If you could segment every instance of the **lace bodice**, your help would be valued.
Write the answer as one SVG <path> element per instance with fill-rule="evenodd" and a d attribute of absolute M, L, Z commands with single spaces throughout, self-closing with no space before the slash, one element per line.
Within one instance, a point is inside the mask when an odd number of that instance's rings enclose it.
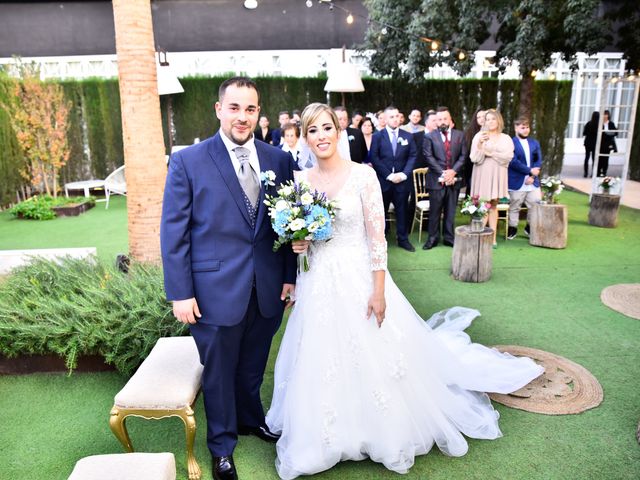
<path fill-rule="evenodd" d="M 384 232 L 385 225 L 383 201 L 380 186 L 376 175 L 373 169 L 364 165 L 353 163 L 347 179 L 335 198 L 338 208 L 333 227 L 333 234 L 331 240 L 324 242 L 313 242 L 310 248 L 310 257 L 312 265 L 327 255 L 337 258 L 347 255 L 354 261 L 358 258 L 369 263 L 371 271 L 387 270 L 387 245 Z M 307 171 L 296 172 L 296 180 L 308 180 Z M 322 189 L 312 184 L 313 189 Z"/>

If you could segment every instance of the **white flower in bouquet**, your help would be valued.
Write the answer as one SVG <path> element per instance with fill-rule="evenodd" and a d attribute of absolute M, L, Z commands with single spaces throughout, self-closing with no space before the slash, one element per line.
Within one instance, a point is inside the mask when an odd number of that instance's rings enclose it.
<path fill-rule="evenodd" d="M 302 218 L 297 218 L 295 219 L 289 223 L 289 229 L 293 232 L 299 231 L 300 230 L 305 227 L 306 224 L 304 219 Z"/>
<path fill-rule="evenodd" d="M 314 200 L 312 195 L 310 193 L 306 192 L 307 193 L 302 194 L 300 198 L 301 204 L 307 206 L 305 205 L 309 205 L 314 202 L 312 201 Z"/>

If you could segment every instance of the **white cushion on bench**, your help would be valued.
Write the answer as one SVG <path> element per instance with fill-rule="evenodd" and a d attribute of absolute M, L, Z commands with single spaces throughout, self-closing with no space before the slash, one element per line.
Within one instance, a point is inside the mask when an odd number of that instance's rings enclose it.
<path fill-rule="evenodd" d="M 122 454 L 96 455 L 83 458 L 77 462 L 68 480 L 176 480 L 176 474 L 175 459 L 173 453 L 124 453 Z"/>
<path fill-rule="evenodd" d="M 202 367 L 196 345 L 192 337 L 174 337 L 160 338 L 148 356 L 124 387 L 115 397 L 114 405 L 121 408 L 136 409 L 147 409 L 158 410 L 181 409 L 191 405 L 195 399 L 200 386 Z"/>

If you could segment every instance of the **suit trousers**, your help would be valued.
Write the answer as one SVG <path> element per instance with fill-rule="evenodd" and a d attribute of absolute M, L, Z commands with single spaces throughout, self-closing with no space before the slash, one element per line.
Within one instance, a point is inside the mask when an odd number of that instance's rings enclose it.
<path fill-rule="evenodd" d="M 409 190 L 401 190 L 396 187 L 392 187 L 392 188 L 383 193 L 383 199 L 385 214 L 388 212 L 390 203 L 393 203 L 395 212 L 397 241 L 408 241 L 407 217 L 409 194 Z M 410 180 L 405 180 L 406 182 Z"/>
<path fill-rule="evenodd" d="M 453 243 L 455 236 L 454 230 L 455 222 L 455 217 L 460 187 L 456 185 L 454 186 L 445 186 L 441 189 L 433 189 L 428 190 L 430 204 L 428 222 L 428 230 L 429 238 L 427 243 L 431 245 L 437 245 L 440 238 L 440 220 L 442 215 L 442 234 L 445 241 Z"/>
<path fill-rule="evenodd" d="M 527 224 L 529 222 L 533 205 L 540 202 L 541 198 L 541 192 L 540 188 L 535 188 L 534 190 L 528 191 L 509 191 L 510 199 L 508 225 L 511 227 L 517 227 L 519 222 L 519 215 L 523 202 L 527 207 Z"/>
<path fill-rule="evenodd" d="M 196 323 L 189 327 L 198 349 L 203 366 L 202 387 L 207 424 L 207 444 L 213 456 L 224 456 L 232 454 L 237 443 L 237 425 L 252 427 L 265 425 L 265 416 L 260 396 L 260 390 L 273 336 L 279 328 L 283 315 L 271 318 L 263 318 L 259 311 L 256 291 L 254 286 L 245 316 L 239 324 L 227 327 Z"/>

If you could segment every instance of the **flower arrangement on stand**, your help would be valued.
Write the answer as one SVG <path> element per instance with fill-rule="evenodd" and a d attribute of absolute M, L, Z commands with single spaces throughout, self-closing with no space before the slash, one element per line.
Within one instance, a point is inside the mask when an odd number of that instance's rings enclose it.
<path fill-rule="evenodd" d="M 557 196 L 560 195 L 564 188 L 562 181 L 558 177 L 552 176 L 541 180 L 541 188 L 543 197 L 541 203 L 553 204 L 557 203 Z"/>
<path fill-rule="evenodd" d="M 484 217 L 487 216 L 491 208 L 491 204 L 488 200 L 479 198 L 476 194 L 476 196 L 467 196 L 462 205 L 461 213 L 469 215 L 471 218 L 471 232 L 479 232 L 484 230 Z"/>
<path fill-rule="evenodd" d="M 282 245 L 297 240 L 307 240 L 314 241 L 329 240 L 332 235 L 332 224 L 337 208 L 336 202 L 328 200 L 325 193 L 316 190 L 312 191 L 309 183 L 304 181 L 297 183 L 291 180 L 279 186 L 276 196 L 265 195 L 265 203 L 269 208 L 269 213 L 273 230 L 278 235 L 278 239 L 274 241 L 273 250 L 277 251 Z M 298 271 L 309 271 L 309 261 L 306 253 L 298 255 Z M 268 179 L 272 182 L 276 178 Z"/>
<path fill-rule="evenodd" d="M 599 186 L 602 190 L 604 194 L 609 194 L 612 187 L 614 187 L 619 184 L 621 178 L 617 177 L 613 177 L 607 176 L 603 178 L 602 179 L 599 185 Z"/>

